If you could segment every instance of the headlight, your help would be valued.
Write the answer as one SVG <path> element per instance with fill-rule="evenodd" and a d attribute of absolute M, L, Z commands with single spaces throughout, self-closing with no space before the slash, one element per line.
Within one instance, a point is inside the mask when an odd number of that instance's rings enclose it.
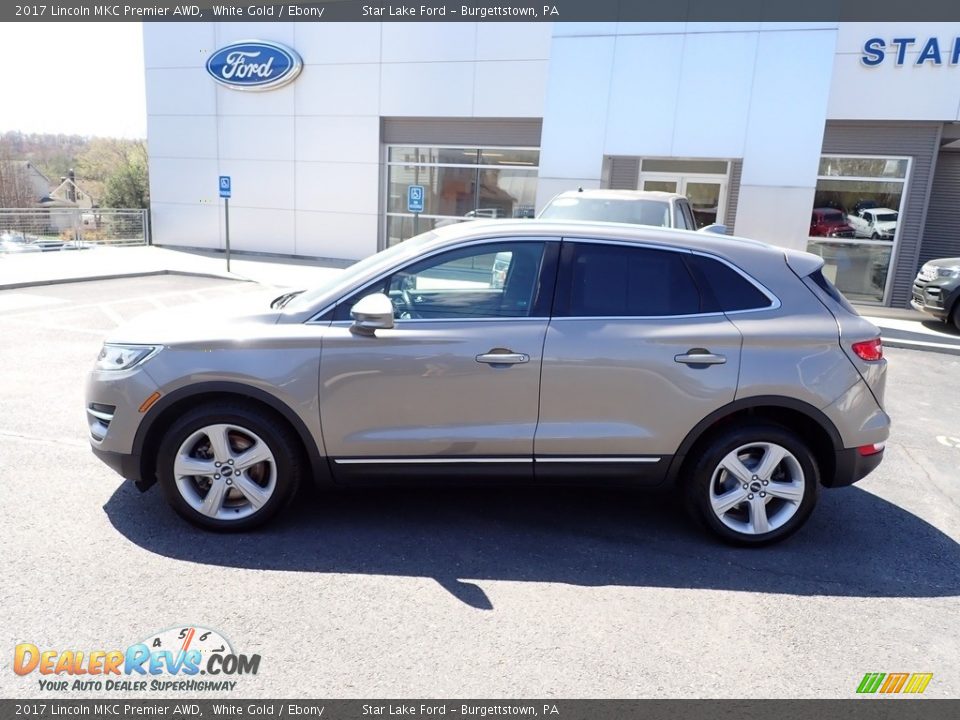
<path fill-rule="evenodd" d="M 960 276 L 960 267 L 936 267 L 937 277 L 942 278 L 949 278 L 956 277 Z"/>
<path fill-rule="evenodd" d="M 97 359 L 95 367 L 99 370 L 127 370 L 141 363 L 155 354 L 160 350 L 160 346 L 138 345 L 104 344 Z"/>

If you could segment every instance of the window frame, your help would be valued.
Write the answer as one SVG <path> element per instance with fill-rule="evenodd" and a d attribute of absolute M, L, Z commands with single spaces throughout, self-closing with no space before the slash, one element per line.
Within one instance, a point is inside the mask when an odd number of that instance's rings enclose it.
<path fill-rule="evenodd" d="M 899 258 L 904 215 L 911 187 L 913 156 L 839 153 L 821 153 L 816 176 L 815 190 L 820 181 L 898 183 L 902 185 L 899 207 L 895 209 L 898 214 L 896 231 L 891 241 L 855 237 L 851 238 L 835 239 L 807 235 L 806 251 L 811 252 L 810 248 L 811 244 L 825 245 L 831 242 L 844 245 L 889 247 L 891 251 L 887 269 L 882 299 L 878 302 L 861 300 L 863 304 L 883 306 L 888 304 L 892 290 L 894 272 Z M 824 175 L 819 173 L 819 163 L 826 157 L 841 159 L 886 160 L 907 161 L 903 177 Z M 855 214 L 866 222 L 865 212 L 874 208 L 863 208 Z M 849 222 L 845 213 L 844 220 Z"/>
<path fill-rule="evenodd" d="M 782 306 L 780 299 L 764 285 L 736 265 L 725 258 L 706 252 L 695 249 L 603 238 L 564 237 L 562 241 L 554 292 L 553 311 L 551 319 L 574 320 L 631 320 L 668 320 L 736 315 L 777 310 Z M 574 253 L 562 251 L 568 246 L 584 244 L 597 245 L 612 245 L 641 250 L 655 250 L 678 253 L 682 257 L 686 255 L 697 255 L 723 264 L 738 274 L 768 298 L 770 304 L 764 307 L 730 311 L 714 310 L 672 315 L 582 315 L 558 314 L 557 309 L 569 310 L 572 290 L 568 283 L 572 278 L 571 261 Z M 710 288 L 701 288 L 695 274 L 684 264 L 701 297 L 713 297 Z"/>
<path fill-rule="evenodd" d="M 535 242 L 543 245 L 543 249 L 536 289 L 530 312 L 527 316 L 508 316 L 395 319 L 397 325 L 408 323 L 426 323 L 524 321 L 550 319 L 554 299 L 561 242 L 559 238 L 536 236 L 505 236 L 480 238 L 435 249 L 428 253 L 411 258 L 355 288 L 349 290 L 306 322 L 348 326 L 353 323 L 352 319 L 336 318 L 341 306 L 354 304 L 364 296 L 383 291 L 394 276 L 410 267 L 432 258 L 474 247 L 495 246 L 520 242 L 524 243 Z"/>
<path fill-rule="evenodd" d="M 531 171 L 536 184 L 539 185 L 539 168 L 541 148 L 537 146 L 505 145 L 501 146 L 439 143 L 398 143 L 387 143 L 383 147 L 382 204 L 381 220 L 382 226 L 382 236 L 378 242 L 378 249 L 382 250 L 388 247 L 389 238 L 387 232 L 390 218 L 422 218 L 429 221 L 439 220 L 444 221 L 464 222 L 479 219 L 474 217 L 421 213 L 398 212 L 390 210 L 390 168 L 395 166 L 425 168 L 450 168 L 471 169 L 477 171 L 477 178 L 481 170 L 514 170 Z M 396 148 L 412 147 L 434 149 L 468 149 L 477 151 L 477 162 L 473 163 L 409 162 L 391 159 L 391 151 Z M 537 152 L 537 160 L 535 164 L 487 164 L 478 162 L 485 151 L 515 151 Z M 476 195 L 473 204 L 477 205 Z M 474 211 L 482 208 L 474 207 Z"/>

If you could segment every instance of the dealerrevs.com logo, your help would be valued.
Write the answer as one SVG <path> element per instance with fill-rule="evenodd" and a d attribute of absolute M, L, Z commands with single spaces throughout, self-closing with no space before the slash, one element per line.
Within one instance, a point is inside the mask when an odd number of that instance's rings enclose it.
<path fill-rule="evenodd" d="M 32 643 L 21 643 L 15 646 L 13 668 L 19 676 L 39 675 L 39 689 L 46 691 L 159 691 L 164 692 L 187 691 L 206 691 L 229 692 L 234 690 L 238 681 L 232 678 L 245 675 L 255 675 L 259 670 L 261 655 L 237 654 L 228 640 L 217 631 L 198 626 L 167 628 L 121 650 L 43 649 Z"/>

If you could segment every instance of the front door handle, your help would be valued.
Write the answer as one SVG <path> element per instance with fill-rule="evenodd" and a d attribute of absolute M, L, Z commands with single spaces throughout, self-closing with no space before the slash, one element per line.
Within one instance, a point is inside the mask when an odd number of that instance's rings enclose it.
<path fill-rule="evenodd" d="M 691 365 L 710 365 L 725 364 L 727 360 L 726 356 L 712 353 L 706 349 L 698 348 L 690 349 L 686 354 L 679 354 L 674 357 L 675 362 Z"/>
<path fill-rule="evenodd" d="M 475 359 L 477 362 L 495 365 L 500 365 L 517 364 L 529 362 L 530 358 L 528 354 L 509 352 L 488 352 L 488 353 L 477 355 Z"/>

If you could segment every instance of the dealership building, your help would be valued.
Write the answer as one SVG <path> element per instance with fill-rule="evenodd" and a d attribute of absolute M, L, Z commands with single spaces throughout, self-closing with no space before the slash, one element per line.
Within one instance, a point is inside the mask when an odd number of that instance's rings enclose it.
<path fill-rule="evenodd" d="M 735 234 L 821 254 L 829 277 L 854 301 L 905 307 L 920 263 L 931 258 L 960 254 L 960 23 L 556 23 L 490 22 L 414 23 L 144 23 L 153 242 L 160 245 L 223 249 L 226 230 L 217 177 L 231 177 L 230 239 L 235 250 L 319 258 L 359 259 L 433 227 L 477 218 L 532 217 L 555 193 L 580 187 L 665 190 L 689 197 L 699 225 L 718 221 Z M 246 55 L 229 55 L 230 45 Z"/>

